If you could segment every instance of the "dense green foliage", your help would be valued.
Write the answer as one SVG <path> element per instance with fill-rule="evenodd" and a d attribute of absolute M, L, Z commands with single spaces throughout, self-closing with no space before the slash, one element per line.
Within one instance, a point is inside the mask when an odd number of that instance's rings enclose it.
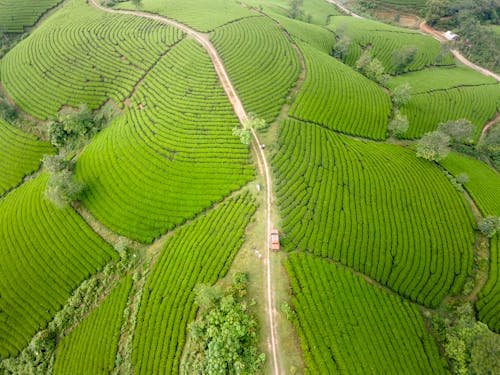
<path fill-rule="evenodd" d="M 24 176 L 36 170 L 40 166 L 41 159 L 44 154 L 50 154 L 54 152 L 53 148 L 46 142 L 39 142 L 36 138 L 21 131 L 0 118 L 0 196 L 21 182 Z"/>
<path fill-rule="evenodd" d="M 230 105 L 217 79 L 207 53 L 193 40 L 185 40 L 172 49 L 145 78 L 132 98 L 132 104 L 125 114 L 97 136 L 81 156 L 77 164 L 77 176 L 87 187 L 82 201 L 100 221 L 118 233 L 147 243 L 218 201 L 246 183 L 253 175 L 247 148 L 230 132 L 238 123 Z"/>
<path fill-rule="evenodd" d="M 393 145 L 361 141 L 342 136 L 313 125 L 289 121 L 282 126 L 279 140 L 280 150 L 274 160 L 275 185 L 282 219 L 284 247 L 290 251 L 297 249 L 310 252 L 339 261 L 383 283 L 404 296 L 429 306 L 437 306 L 446 294 L 459 291 L 472 267 L 473 219 L 466 202 L 437 168 L 428 162 L 417 158 L 413 152 Z"/>
<path fill-rule="evenodd" d="M 87 6 L 84 0 L 70 0 L 63 9 L 50 18 L 50 22 L 43 23 L 31 36 L 20 43 L 2 59 L 1 80 L 6 91 L 21 109 L 38 118 L 54 117 L 63 105 L 77 107 L 84 102 L 92 109 L 96 109 L 110 99 L 119 104 L 133 91 L 133 87 L 167 49 L 181 37 L 181 32 L 158 22 L 132 16 L 112 15 Z"/>
<path fill-rule="evenodd" d="M 351 66 L 355 66 L 356 62 L 362 54 L 363 50 L 370 49 L 371 54 L 380 61 L 384 67 L 386 72 L 391 73 L 419 70 L 427 66 L 438 64 L 446 65 L 453 63 L 453 57 L 449 54 L 443 55 L 442 48 L 438 41 L 429 36 L 426 36 L 416 32 L 400 28 L 375 21 L 345 16 L 333 17 L 331 28 L 339 34 L 345 34 L 350 37 L 351 41 L 348 54 L 344 60 Z M 404 67 L 400 68 L 399 64 L 404 53 L 413 51 L 411 58 Z"/>
<path fill-rule="evenodd" d="M 225 275 L 233 259 L 243 242 L 244 231 L 254 211 L 250 195 L 246 193 L 232 199 L 175 232 L 167 241 L 160 257 L 154 266 L 147 281 L 139 312 L 134 340 L 133 360 L 136 374 L 177 374 L 185 340 L 187 325 L 195 318 L 197 309 L 194 303 L 193 289 L 198 283 L 212 284 Z"/>
<path fill-rule="evenodd" d="M 39 18 L 49 9 L 54 7 L 63 1 L 61 0 L 0 0 L 0 32 L 17 33 L 23 32 L 25 27 L 34 25 Z"/>
<path fill-rule="evenodd" d="M 295 83 L 299 73 L 299 60 L 297 54 L 284 34 L 272 20 L 266 17 L 255 17 L 236 22 L 216 30 L 213 34 L 213 41 L 225 64 L 229 75 L 247 111 L 261 117 L 269 123 L 276 117 L 290 90 Z"/>
<path fill-rule="evenodd" d="M 391 109 L 391 102 L 389 96 L 377 85 L 337 60 L 305 43 L 301 43 L 300 47 L 305 59 L 307 71 L 305 81 L 290 111 L 290 116 L 301 120 L 313 122 L 344 133 L 368 137 L 376 139 L 382 139 L 386 137 L 388 120 Z"/>
<path fill-rule="evenodd" d="M 42 175 L 18 188 L 0 201 L 0 322 L 0 358 L 17 354 L 19 350 L 25 346 L 36 331 L 45 325 L 61 307 L 75 287 L 115 256 L 112 248 L 97 236 L 72 209 L 58 210 L 43 198 L 47 175 Z"/>
<path fill-rule="evenodd" d="M 241 5 L 239 2 L 230 0 L 141 0 L 140 5 L 140 10 L 158 14 L 177 20 L 203 32 L 211 31 L 218 27 L 230 22 L 246 17 L 250 17 L 254 14 Z M 138 8 L 131 2 L 121 4 L 117 6 L 123 9 L 134 9 Z"/>
<path fill-rule="evenodd" d="M 182 365 L 182 373 L 187 375 L 196 374 L 210 374 L 214 375 L 241 374 L 253 375 L 259 373 L 266 356 L 258 353 L 257 322 L 252 313 L 252 307 L 256 301 L 249 300 L 247 294 L 248 281 L 246 274 L 238 273 L 234 277 L 232 286 L 223 291 L 214 286 L 200 285 L 196 288 L 196 303 L 202 309 L 201 316 L 189 326 L 190 338 L 187 348 L 187 356 Z"/>
<path fill-rule="evenodd" d="M 372 0 L 375 2 L 379 4 L 384 5 L 400 7 L 416 8 L 420 9 L 425 7 L 427 0 Z"/>
<path fill-rule="evenodd" d="M 440 359 L 437 347 L 432 337 L 428 333 L 417 308 L 400 297 L 369 284 L 361 277 L 342 267 L 311 255 L 292 253 L 289 257 L 286 265 L 291 281 L 292 291 L 294 295 L 293 303 L 297 313 L 296 323 L 301 341 L 307 374 L 446 374 L 445 365 Z"/>
<path fill-rule="evenodd" d="M 462 87 L 446 90 L 429 91 L 424 93 L 413 95 L 407 105 L 401 107 L 401 112 L 407 116 L 410 123 L 410 128 L 406 135 L 407 138 L 417 138 L 421 136 L 425 133 L 436 129 L 439 123 L 445 122 L 450 120 L 467 119 L 477 127 L 476 137 L 478 137 L 482 128 L 486 122 L 495 116 L 500 107 L 500 84 L 493 84 L 493 85 Z"/>
<path fill-rule="evenodd" d="M 132 284 L 132 277 L 128 276 L 120 283 L 90 315 L 59 343 L 54 366 L 54 374 L 82 375 L 91 374 L 108 374 L 113 370 L 123 318 L 124 311 Z"/>

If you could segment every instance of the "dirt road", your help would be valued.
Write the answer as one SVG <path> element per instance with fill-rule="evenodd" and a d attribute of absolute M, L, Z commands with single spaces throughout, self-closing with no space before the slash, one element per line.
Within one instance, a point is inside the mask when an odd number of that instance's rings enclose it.
<path fill-rule="evenodd" d="M 344 6 L 343 3 L 338 0 L 328 0 L 326 1 L 338 7 L 339 8 L 345 13 L 356 18 L 360 19 L 364 19 L 365 18 L 361 16 L 357 14 L 356 14 Z"/>
<path fill-rule="evenodd" d="M 463 64 L 475 70 L 484 75 L 492 77 L 500 82 L 500 75 L 494 73 L 488 70 L 473 63 L 463 56 L 458 50 L 453 49 L 449 51 Z M 424 20 L 420 25 L 420 29 L 426 33 L 432 36 L 441 43 L 447 42 L 447 39 L 443 35 L 443 33 L 438 31 L 427 25 Z"/>
<path fill-rule="evenodd" d="M 248 120 L 248 116 L 240 99 L 229 77 L 222 61 L 215 48 L 210 41 L 208 35 L 198 32 L 183 24 L 165 17 L 140 11 L 130 10 L 118 10 L 105 7 L 99 4 L 97 0 L 88 0 L 91 5 L 103 11 L 111 13 L 131 15 L 149 19 L 161 22 L 177 28 L 195 39 L 207 52 L 211 59 L 222 86 L 242 126 Z M 252 128 L 252 134 L 254 142 L 253 147 L 255 153 L 258 159 L 259 169 L 265 180 L 266 194 L 267 220 L 266 237 L 264 240 L 264 245 L 267 250 L 266 254 L 267 292 L 267 309 L 268 321 L 270 329 L 270 350 L 272 354 L 272 361 L 273 371 L 275 375 L 280 375 L 279 366 L 277 358 L 277 347 L 279 344 L 277 336 L 277 329 L 275 321 L 275 315 L 277 311 L 275 306 L 273 290 L 271 283 L 271 277 L 272 273 L 271 264 L 271 251 L 269 245 L 270 232 L 272 227 L 271 218 L 271 199 L 272 183 L 268 163 L 263 149 L 260 147 L 261 143 L 256 133 Z"/>

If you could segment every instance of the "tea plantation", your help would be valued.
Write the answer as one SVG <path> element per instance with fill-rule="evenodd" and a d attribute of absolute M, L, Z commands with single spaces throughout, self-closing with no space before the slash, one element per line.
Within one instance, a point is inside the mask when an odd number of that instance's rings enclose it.
<path fill-rule="evenodd" d="M 295 374 L 497 374 L 500 368 L 500 211 L 499 133 L 500 87 L 499 81 L 457 61 L 449 48 L 425 33 L 351 15 L 326 0 L 106 0 L 24 1 L 0 0 L 0 374 L 191 374 Z M 421 0 L 377 0 L 360 4 L 387 12 L 385 6 L 424 10 Z M 474 126 L 464 130 L 459 124 L 429 135 L 445 122 L 467 119 Z M 470 141 L 459 138 L 470 129 Z"/>

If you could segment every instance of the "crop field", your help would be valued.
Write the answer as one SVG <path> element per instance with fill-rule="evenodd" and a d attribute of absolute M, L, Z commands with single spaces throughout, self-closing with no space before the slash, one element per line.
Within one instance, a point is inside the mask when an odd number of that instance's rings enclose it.
<path fill-rule="evenodd" d="M 476 306 L 478 313 L 479 319 L 488 325 L 493 330 L 500 334 L 500 234 L 496 234 L 490 241 L 490 264 L 488 277 L 488 281 L 481 291 Z"/>
<path fill-rule="evenodd" d="M 59 210 L 42 197 L 47 180 L 47 175 L 42 175 L 25 184 L 0 200 L 0 322 L 0 359 L 17 354 L 28 342 L 37 330 L 44 326 L 62 306 L 73 290 L 85 279 L 96 272 L 115 256 L 113 249 L 97 236 L 71 208 Z"/>
<path fill-rule="evenodd" d="M 155 265 L 145 285 L 145 293 L 142 299 L 134 342 L 133 360 L 136 374 L 177 374 L 185 340 L 187 324 L 195 318 L 197 309 L 194 304 L 193 288 L 199 283 L 212 284 L 225 275 L 244 239 L 244 231 L 250 220 L 255 209 L 251 197 L 248 193 L 243 193 L 222 204 L 214 210 L 176 231 L 172 237 L 167 240 L 160 258 Z"/>
<path fill-rule="evenodd" d="M 393 54 L 411 47 L 415 47 L 416 51 L 415 58 L 404 70 L 409 71 L 419 70 L 434 64 L 443 65 L 448 65 L 453 64 L 453 56 L 449 53 L 443 58 L 440 57 L 442 53 L 442 48 L 439 42 L 430 37 L 410 30 L 388 25 L 380 22 L 368 20 L 362 20 L 346 16 L 331 17 L 332 24 L 329 27 L 337 33 L 344 33 L 352 39 L 346 61 L 350 66 L 355 66 L 364 49 L 370 48 L 372 55 L 381 61 L 386 71 L 392 74 L 396 72 L 395 62 L 393 59 Z"/>
<path fill-rule="evenodd" d="M 492 85 L 466 87 L 460 87 L 448 90 L 434 91 L 413 95 L 408 103 L 402 107 L 402 113 L 406 115 L 410 123 L 410 127 L 405 137 L 411 139 L 420 137 L 427 132 L 435 130 L 439 123 L 445 122 L 450 120 L 467 119 L 477 127 L 477 131 L 476 136 L 478 137 L 482 128 L 488 120 L 492 119 L 500 109 L 500 84 L 494 84 Z"/>
<path fill-rule="evenodd" d="M 427 1 L 425 0 L 375 0 L 377 3 L 384 4 L 391 6 L 398 6 L 416 8 L 424 8 L 426 5 Z"/>
<path fill-rule="evenodd" d="M 23 32 L 26 26 L 33 26 L 46 11 L 51 8 L 62 2 L 62 0 L 39 0 L 35 1 L 31 0 L 0 0 L 0 32 L 17 33 Z"/>
<path fill-rule="evenodd" d="M 82 375 L 91 374 L 109 374 L 114 368 L 124 311 L 132 284 L 132 276 L 127 276 L 122 281 L 88 317 L 67 336 L 62 340 L 59 346 L 54 367 L 54 374 Z"/>
<path fill-rule="evenodd" d="M 366 282 L 363 278 L 342 267 L 307 254 L 291 253 L 286 264 L 291 280 L 292 291 L 294 296 L 293 303 L 297 313 L 297 323 L 306 365 L 306 374 L 446 374 L 445 365 L 440 359 L 438 349 L 432 336 L 427 332 L 422 318 L 417 308 L 401 298 Z"/>
<path fill-rule="evenodd" d="M 118 233 L 143 242 L 151 242 L 155 238 L 238 189 L 253 177 L 248 150 L 230 131 L 238 122 L 209 62 L 209 57 L 200 46 L 190 39 L 180 43 L 164 57 L 142 83 L 133 98 L 133 104 L 124 115 L 103 132 L 97 136 L 78 161 L 77 176 L 87 185 L 87 193 L 83 200 L 85 204 L 99 220 Z"/>
<path fill-rule="evenodd" d="M 283 242 L 287 250 L 302 250 L 333 259 L 364 273 L 410 299 L 429 306 L 437 306 L 447 293 L 458 292 L 470 271 L 472 263 L 472 246 L 474 242 L 473 219 L 465 201 L 453 188 L 439 170 L 427 162 L 416 158 L 414 152 L 392 145 L 358 141 L 315 126 L 289 120 L 281 127 L 279 140 L 280 150 L 273 162 L 276 187 L 284 234 Z"/>
<path fill-rule="evenodd" d="M 18 45 L 1 61 L 1 80 L 5 90 L 21 109 L 34 116 L 42 119 L 54 117 L 63 105 L 76 107 L 85 102 L 92 109 L 98 108 L 110 98 L 119 105 L 132 91 L 134 86 L 168 48 L 183 36 L 180 31 L 157 22 L 131 16 L 110 15 L 85 5 L 84 0 L 70 0 L 61 11 L 56 13 L 47 23 L 43 23 L 33 34 Z"/>
<path fill-rule="evenodd" d="M 277 20 L 295 40 L 308 43 L 308 44 L 325 53 L 329 54 L 333 51 L 336 41 L 334 33 L 330 30 L 324 27 L 277 15 L 272 17 Z"/>
<path fill-rule="evenodd" d="M 221 26 L 239 19 L 256 15 L 248 9 L 242 6 L 238 1 L 226 0 L 142 0 L 140 10 L 158 14 L 181 22 L 197 30 L 204 32 L 209 32 Z M 116 8 L 125 9 L 138 9 L 130 2 L 122 4 L 118 4 Z"/>
<path fill-rule="evenodd" d="M 493 215 L 500 215 L 500 174 L 493 170 L 480 160 L 474 159 L 453 152 L 440 162 L 450 173 L 456 177 L 460 174 L 464 173 L 468 176 L 469 181 L 464 183 L 464 186 L 473 199 L 484 216 Z"/>
<path fill-rule="evenodd" d="M 439 67 L 421 70 L 422 71 L 412 72 L 393 77 L 388 82 L 388 88 L 392 90 L 397 87 L 406 83 L 410 85 L 412 95 L 437 91 L 447 90 L 455 88 L 474 86 L 493 85 L 499 84 L 494 78 L 483 75 L 469 68 L 461 66 L 454 66 L 452 67 Z"/>
<path fill-rule="evenodd" d="M 273 21 L 266 17 L 255 17 L 236 22 L 216 30 L 213 34 L 213 42 L 227 67 L 229 75 L 248 112 L 253 113 L 269 122 L 273 121 L 287 97 L 290 90 L 294 85 L 299 73 L 299 60 L 296 52 L 286 37 L 274 23 Z"/>
<path fill-rule="evenodd" d="M 307 68 L 306 79 L 290 111 L 290 116 L 302 120 L 317 123 L 330 129 L 339 131 L 343 133 L 378 139 L 385 139 L 387 131 L 387 125 L 392 105 L 389 96 L 376 84 L 332 57 L 302 42 L 300 46 L 303 53 Z"/>
<path fill-rule="evenodd" d="M 27 134 L 21 131 L 0 118 L 0 196 L 4 195 L 8 190 L 14 187 L 21 182 L 24 176 L 35 171 L 40 165 L 41 159 L 44 154 L 51 154 L 55 151 L 49 143 L 39 141 L 33 136 Z"/>

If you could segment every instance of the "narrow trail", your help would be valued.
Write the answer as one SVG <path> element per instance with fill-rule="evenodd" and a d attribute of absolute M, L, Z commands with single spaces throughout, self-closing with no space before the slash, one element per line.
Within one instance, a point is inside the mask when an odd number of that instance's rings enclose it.
<path fill-rule="evenodd" d="M 215 48 L 210 41 L 208 35 L 198 32 L 183 24 L 165 17 L 140 11 L 124 10 L 119 10 L 105 7 L 99 4 L 97 0 L 89 0 L 90 5 L 109 13 L 122 14 L 135 16 L 153 20 L 175 27 L 181 30 L 189 36 L 194 38 L 207 52 L 211 59 L 222 86 L 242 126 L 249 118 L 239 97 L 227 73 L 223 63 Z M 260 171 L 265 180 L 266 190 L 266 202 L 267 216 L 266 220 L 267 226 L 265 242 L 266 253 L 267 283 L 266 287 L 267 293 L 267 311 L 271 342 L 270 343 L 270 348 L 272 355 L 273 374 L 280 375 L 279 366 L 277 358 L 277 347 L 279 344 L 277 336 L 277 328 L 275 322 L 275 315 L 277 311 L 275 307 L 274 297 L 271 284 L 271 252 L 269 244 L 270 231 L 272 226 L 271 219 L 271 199 L 272 185 L 268 163 L 263 149 L 260 147 L 261 143 L 256 133 L 252 128 L 252 135 L 254 140 L 253 149 L 256 152 Z"/>
<path fill-rule="evenodd" d="M 479 139 L 478 143 L 482 143 L 480 142 L 485 138 L 489 131 L 492 126 L 498 123 L 500 123 L 500 113 L 496 113 L 498 114 L 489 122 L 485 125 L 481 133 L 480 139 Z"/>
<path fill-rule="evenodd" d="M 338 0 L 327 0 L 327 2 L 336 6 L 342 10 L 345 13 L 355 18 L 362 19 L 364 19 L 365 18 L 353 12 L 344 6 L 343 3 Z"/>

